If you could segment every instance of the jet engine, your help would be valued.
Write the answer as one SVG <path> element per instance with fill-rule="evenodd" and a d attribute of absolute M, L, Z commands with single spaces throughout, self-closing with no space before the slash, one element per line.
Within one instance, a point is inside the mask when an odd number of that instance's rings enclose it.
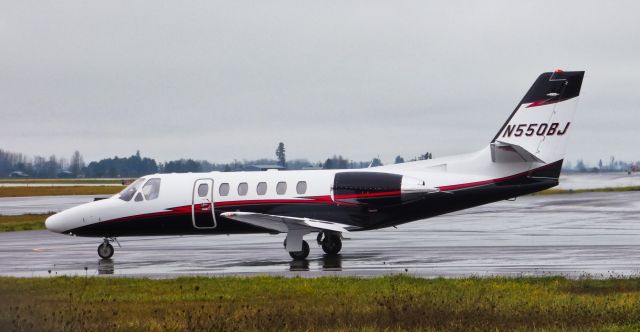
<path fill-rule="evenodd" d="M 354 171 L 336 173 L 334 180 L 332 195 L 333 199 L 336 203 L 341 203 L 351 205 L 366 205 L 378 207 L 396 205 L 420 198 L 427 194 L 440 191 L 436 188 L 430 188 L 426 186 L 426 181 L 412 177 L 391 173 Z"/>

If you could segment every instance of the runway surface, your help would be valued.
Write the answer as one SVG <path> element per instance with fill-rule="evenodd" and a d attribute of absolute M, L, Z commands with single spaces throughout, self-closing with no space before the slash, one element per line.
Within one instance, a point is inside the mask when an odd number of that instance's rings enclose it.
<path fill-rule="evenodd" d="M 505 201 L 384 230 L 350 233 L 351 240 L 344 240 L 342 254 L 336 258 L 326 257 L 315 243 L 315 236 L 307 236 L 312 249 L 308 260 L 294 263 L 282 248 L 283 235 L 253 235 L 120 238 L 122 248 L 117 248 L 113 259 L 104 261 L 99 259 L 95 250 L 101 239 L 72 237 L 43 231 L 0 233 L 0 275 L 29 276 L 104 274 L 161 277 L 184 275 L 241 275 L 270 274 L 290 276 L 348 275 L 365 276 L 406 273 L 425 277 L 483 275 L 563 275 L 576 277 L 587 274 L 598 277 L 639 275 L 640 266 L 640 192 L 622 193 L 593 193 L 523 197 L 513 202 Z"/>

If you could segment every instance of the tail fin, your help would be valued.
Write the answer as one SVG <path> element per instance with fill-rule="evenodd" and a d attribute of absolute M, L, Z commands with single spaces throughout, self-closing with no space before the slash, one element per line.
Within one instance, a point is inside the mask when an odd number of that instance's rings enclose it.
<path fill-rule="evenodd" d="M 565 72 L 557 70 L 553 72 L 542 73 L 537 79 L 497 134 L 491 143 L 492 158 L 494 162 L 520 162 L 524 161 L 550 163 L 561 161 L 564 157 L 568 135 L 570 131 L 583 78 L 584 71 Z"/>

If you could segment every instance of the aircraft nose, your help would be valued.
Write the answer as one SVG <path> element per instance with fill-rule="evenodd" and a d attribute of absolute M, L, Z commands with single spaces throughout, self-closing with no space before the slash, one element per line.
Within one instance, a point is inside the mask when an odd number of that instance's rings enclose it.
<path fill-rule="evenodd" d="M 65 230 L 62 227 L 61 213 L 57 213 L 45 219 L 45 227 L 50 231 L 58 233 L 61 233 Z"/>

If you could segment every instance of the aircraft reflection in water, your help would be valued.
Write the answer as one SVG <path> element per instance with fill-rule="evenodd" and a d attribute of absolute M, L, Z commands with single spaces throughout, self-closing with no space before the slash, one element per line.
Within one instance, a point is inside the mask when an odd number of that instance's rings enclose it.
<path fill-rule="evenodd" d="M 303 236 L 317 232 L 316 242 L 327 255 L 336 255 L 342 250 L 342 234 L 352 231 L 363 231 L 384 228 L 544 190 L 557 185 L 578 97 L 584 75 L 584 71 L 564 72 L 559 70 L 541 74 L 487 146 L 475 153 L 355 170 L 327 170 L 189 173 L 185 174 L 155 174 L 142 177 L 115 196 L 75 207 L 53 215 L 46 220 L 46 227 L 51 231 L 70 235 L 100 237 L 104 239 L 98 250 L 99 257 L 110 258 L 115 251 L 110 243 L 124 236 L 146 236 L 200 234 L 243 234 L 254 233 L 285 234 L 284 249 L 296 260 L 305 260 L 311 249 Z"/>
<path fill-rule="evenodd" d="M 115 270 L 115 265 L 113 260 L 111 259 L 100 259 L 98 262 L 98 274 L 101 275 L 110 275 L 114 274 Z"/>
<path fill-rule="evenodd" d="M 323 271 L 342 271 L 342 259 L 341 255 L 328 255 L 324 254 L 317 262 Z M 100 259 L 97 263 L 97 271 L 98 275 L 111 275 L 115 274 L 116 261 L 115 263 L 113 259 Z M 289 271 L 295 272 L 298 271 L 310 271 L 312 262 L 305 259 L 303 260 L 292 260 L 289 264 Z"/>
<path fill-rule="evenodd" d="M 323 271 L 342 271 L 342 259 L 341 255 L 330 255 L 326 254 L 318 261 Z M 292 260 L 289 265 L 289 271 L 295 272 L 296 271 L 310 271 L 310 261 L 305 259 L 303 260 Z"/>

